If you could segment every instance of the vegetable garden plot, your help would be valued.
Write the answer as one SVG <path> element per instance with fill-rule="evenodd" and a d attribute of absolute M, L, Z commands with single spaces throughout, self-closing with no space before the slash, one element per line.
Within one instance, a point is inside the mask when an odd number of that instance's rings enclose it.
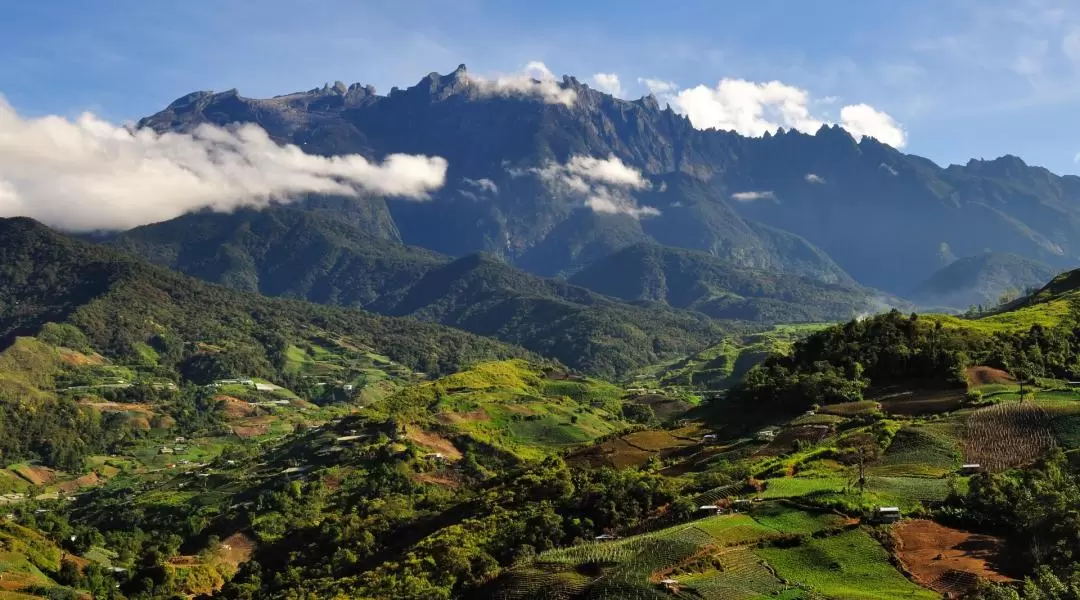
<path fill-rule="evenodd" d="M 676 577 L 681 587 L 693 592 L 705 600 L 749 600 L 773 595 L 783 590 L 785 586 L 769 569 L 761 559 L 748 549 L 736 549 L 718 554 L 715 558 L 719 568 L 702 574 Z"/>
<path fill-rule="evenodd" d="M 799 546 L 791 548 L 760 548 L 756 552 L 772 566 L 781 578 L 791 583 L 808 588 L 826 597 L 838 600 L 893 600 L 897 598 L 930 599 L 940 598 L 937 594 L 919 587 L 904 577 L 891 563 L 889 554 L 864 531 L 856 529 L 830 537 L 811 539 Z"/>
<path fill-rule="evenodd" d="M 1044 408 L 1034 403 L 1009 403 L 990 406 L 973 412 L 967 419 L 964 432 L 963 449 L 965 462 L 981 464 L 984 469 L 995 472 L 1024 465 L 1046 454 L 1055 444 L 1051 418 Z"/>
<path fill-rule="evenodd" d="M 905 427 L 898 431 L 879 464 L 870 468 L 870 474 L 896 476 L 937 477 L 954 472 L 961 466 L 961 454 L 956 436 L 950 435 L 948 422 L 930 425 L 920 425 Z"/>
<path fill-rule="evenodd" d="M 948 497 L 949 491 L 948 481 L 944 479 L 939 479 L 912 477 L 869 477 L 868 482 L 868 490 L 891 500 L 897 504 L 916 504 L 920 502 L 942 502 Z"/>

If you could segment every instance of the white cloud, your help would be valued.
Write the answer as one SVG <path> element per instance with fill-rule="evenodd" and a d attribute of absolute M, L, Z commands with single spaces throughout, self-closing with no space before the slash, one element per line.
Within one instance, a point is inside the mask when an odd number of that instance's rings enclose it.
<path fill-rule="evenodd" d="M 1080 153 L 1077 153 L 1074 157 L 1074 163 L 1076 163 L 1080 164 Z"/>
<path fill-rule="evenodd" d="M 576 102 L 577 94 L 573 89 L 563 88 L 543 62 L 534 61 L 527 64 L 521 73 L 497 76 L 494 80 L 470 74 L 464 75 L 481 95 L 496 96 L 519 96 L 534 97 L 548 104 L 560 104 L 570 107 Z"/>
<path fill-rule="evenodd" d="M 818 184 L 823 184 L 827 181 L 822 177 L 816 174 L 812 173 L 807 173 L 805 176 L 805 181 L 809 183 Z"/>
<path fill-rule="evenodd" d="M 487 178 L 473 179 L 466 177 L 461 181 L 481 192 L 485 193 L 498 194 L 498 187 L 493 180 Z"/>
<path fill-rule="evenodd" d="M 806 90 L 777 81 L 761 83 L 738 79 L 724 78 L 714 88 L 701 85 L 687 89 L 678 89 L 673 83 L 652 79 L 639 80 L 660 98 L 666 98 L 674 108 L 688 117 L 693 125 L 701 130 L 711 128 L 733 131 L 746 136 L 759 137 L 783 127 L 812 134 L 828 122 L 827 118 L 811 113 L 811 106 L 827 106 L 837 101 L 835 97 L 829 96 L 819 100 L 812 99 Z M 898 149 L 906 144 L 906 134 L 897 122 L 887 114 L 865 104 L 843 106 L 840 112 L 840 124 L 857 137 L 871 136 Z"/>
<path fill-rule="evenodd" d="M 776 200 L 775 192 L 767 190 L 765 191 L 756 191 L 738 192 L 731 195 L 732 199 L 739 202 L 751 202 L 761 200 Z"/>
<path fill-rule="evenodd" d="M 358 155 L 327 157 L 310 155 L 293 145 L 278 146 L 258 125 L 244 125 L 230 130 L 203 124 L 190 134 L 158 133 L 148 129 L 134 130 L 110 124 L 87 112 L 74 121 L 55 116 L 31 119 L 22 117 L 0 96 L 0 216 L 28 216 L 68 230 L 124 229 L 170 219 L 199 208 L 228 212 L 242 206 L 265 206 L 274 201 L 287 202 L 303 194 L 316 193 L 354 196 L 367 193 L 423 200 L 444 184 L 447 164 L 444 158 L 398 154 L 389 156 L 381 163 L 373 163 Z"/>
<path fill-rule="evenodd" d="M 735 79 L 722 79 L 715 89 L 701 85 L 678 92 L 675 99 L 675 106 L 689 118 L 695 127 L 731 130 L 747 136 L 759 137 L 782 126 L 812 132 L 820 128 L 823 122 L 811 116 L 808 108 L 809 98 L 805 91 L 776 81 L 761 83 Z"/>
<path fill-rule="evenodd" d="M 865 104 L 857 104 L 843 107 L 841 111 L 841 122 L 843 127 L 857 137 L 869 136 L 896 148 L 903 148 L 906 144 L 906 133 L 892 117 L 885 113 Z"/>
<path fill-rule="evenodd" d="M 624 92 L 617 74 L 611 73 L 597 73 L 592 76 L 592 81 L 598 89 L 618 98 L 622 97 Z"/>
<path fill-rule="evenodd" d="M 576 155 L 563 165 L 551 161 L 540 167 L 510 170 L 511 175 L 518 176 L 528 173 L 536 175 L 553 192 L 583 198 L 584 205 L 599 213 L 624 214 L 637 218 L 660 215 L 660 210 L 650 206 L 638 206 L 629 192 L 649 189 L 651 185 L 638 170 L 626 164 L 614 155 L 604 159 L 581 155 Z"/>
<path fill-rule="evenodd" d="M 650 78 L 638 78 L 638 83 L 645 86 L 649 93 L 657 98 L 660 103 L 673 104 L 675 99 L 675 94 L 678 90 L 678 86 L 673 82 Z"/>

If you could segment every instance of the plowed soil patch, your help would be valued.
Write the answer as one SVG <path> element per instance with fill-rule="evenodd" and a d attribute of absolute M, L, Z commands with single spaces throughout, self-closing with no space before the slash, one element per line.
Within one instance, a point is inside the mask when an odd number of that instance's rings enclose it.
<path fill-rule="evenodd" d="M 986 385 L 1007 384 L 1013 384 L 1017 381 L 1006 372 L 1002 370 L 984 366 L 969 367 L 966 371 L 966 377 L 969 384 L 974 387 L 978 387 Z"/>
<path fill-rule="evenodd" d="M 16 474 L 25 479 L 32 484 L 38 486 L 51 484 L 56 480 L 57 476 L 56 472 L 46 467 L 32 466 L 23 465 L 13 469 Z"/>
<path fill-rule="evenodd" d="M 899 415 L 912 416 L 949 412 L 956 410 L 962 407 L 965 401 L 965 393 L 961 390 L 943 390 L 939 391 L 914 391 L 883 398 L 879 400 L 883 410 L 888 413 Z"/>
<path fill-rule="evenodd" d="M 1055 444 L 1050 416 L 1043 408 L 1032 403 L 1011 403 L 995 405 L 980 409 L 971 414 L 966 420 L 962 443 L 964 459 L 966 463 L 976 463 L 993 473 L 1028 464 L 1046 454 Z"/>
<path fill-rule="evenodd" d="M 448 459 L 455 460 L 461 459 L 463 455 L 453 444 L 450 440 L 436 433 L 425 431 L 422 429 L 411 426 L 407 426 L 406 431 L 406 436 L 419 445 L 432 450 L 441 454 Z"/>
<path fill-rule="evenodd" d="M 226 420 L 235 420 L 255 416 L 259 414 L 259 409 L 250 405 L 247 402 L 231 396 L 221 395 L 214 398 L 222 404 L 220 409 Z"/>
<path fill-rule="evenodd" d="M 62 483 L 58 486 L 59 490 L 66 493 L 71 493 L 83 488 L 96 486 L 103 482 L 96 472 L 92 472 L 73 480 Z"/>
<path fill-rule="evenodd" d="M 1001 571 L 1007 570 L 1002 555 L 1003 541 L 999 538 L 971 533 L 946 527 L 932 521 L 914 520 L 898 524 L 892 532 L 897 541 L 896 556 L 917 583 L 941 593 L 962 593 L 968 591 L 979 578 L 996 582 L 1013 581 Z"/>

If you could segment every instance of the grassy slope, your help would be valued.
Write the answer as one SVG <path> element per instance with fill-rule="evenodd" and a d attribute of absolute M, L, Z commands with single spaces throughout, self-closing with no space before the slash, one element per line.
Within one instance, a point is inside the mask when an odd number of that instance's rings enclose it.
<path fill-rule="evenodd" d="M 474 440 L 524 458 L 538 458 L 557 450 L 577 445 L 626 427 L 619 417 L 621 389 L 593 378 L 574 381 L 547 379 L 542 369 L 520 360 L 479 364 L 468 370 L 431 382 L 407 388 L 372 407 L 386 414 L 452 436 L 465 435 Z"/>

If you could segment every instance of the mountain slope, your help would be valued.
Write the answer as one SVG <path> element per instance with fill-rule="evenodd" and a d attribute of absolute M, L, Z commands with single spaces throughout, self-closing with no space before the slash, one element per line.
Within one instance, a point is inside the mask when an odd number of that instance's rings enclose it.
<path fill-rule="evenodd" d="M 211 282 L 266 295 L 305 299 L 315 302 L 351 306 L 363 306 L 386 294 L 406 288 L 417 281 L 427 271 L 448 261 L 445 257 L 372 234 L 362 227 L 327 214 L 294 208 L 278 207 L 260 211 L 247 209 L 228 214 L 205 212 L 186 215 L 169 221 L 134 229 L 107 241 L 109 245 L 153 262 Z"/>
<path fill-rule="evenodd" d="M 234 214 L 202 213 L 132 230 L 110 240 L 109 244 L 158 263 L 213 282 L 270 295 L 300 298 L 322 303 L 358 306 L 387 315 L 419 317 L 518 344 L 590 372 L 613 376 L 664 358 L 695 351 L 718 340 L 727 330 L 699 315 L 675 311 L 663 306 L 630 305 L 602 297 L 583 288 L 525 273 L 491 256 L 472 255 L 456 260 L 365 234 L 352 225 L 299 209 L 278 208 L 265 211 L 242 211 Z"/>
<path fill-rule="evenodd" d="M 628 300 L 645 300 L 665 303 L 673 307 L 693 310 L 719 319 L 738 319 L 759 322 L 804 322 L 845 320 L 862 313 L 878 311 L 885 304 L 880 295 L 854 285 L 827 284 L 814 279 L 738 268 L 707 253 L 678 249 L 650 244 L 641 244 L 626 248 L 594 263 L 572 277 L 570 282 L 607 295 Z"/>
<path fill-rule="evenodd" d="M 1003 295 L 1010 292 L 1019 294 L 1030 288 L 1042 286 L 1059 271 L 1043 263 L 1010 254 L 987 253 L 957 260 L 932 275 L 909 295 L 914 301 L 927 306 L 946 306 L 960 308 L 976 305 L 995 306 Z"/>
<path fill-rule="evenodd" d="M 282 337 L 302 337 L 312 328 L 332 330 L 407 365 L 436 373 L 451 372 L 468 363 L 484 358 L 523 356 L 523 350 L 440 326 L 410 320 L 382 317 L 359 311 L 262 297 L 209 285 L 171 271 L 145 264 L 119 252 L 67 238 L 29 219 L 0 219 L 0 344 L 7 347 L 17 335 L 35 334 L 47 322 L 68 322 L 80 330 L 94 349 L 109 356 L 138 356 L 146 344 L 162 345 L 161 354 L 173 356 L 171 367 L 176 368 L 199 353 L 191 349 L 198 343 L 212 343 L 224 349 L 214 354 L 254 370 L 246 375 L 266 375 L 270 361 L 281 360 L 274 352 Z"/>
<path fill-rule="evenodd" d="M 943 168 L 870 139 L 858 141 L 839 127 L 824 127 L 813 135 L 793 131 L 749 139 L 731 132 L 695 129 L 688 120 L 648 97 L 631 102 L 613 98 L 567 77 L 558 85 L 576 95 L 574 105 L 544 104 L 534 98 L 485 95 L 463 67 L 448 75 L 430 74 L 413 87 L 380 97 L 372 88 L 335 86 L 264 100 L 244 98 L 236 92 L 190 94 L 140 124 L 160 130 L 187 130 L 201 123 L 259 122 L 279 141 L 303 144 L 308 151 L 324 154 L 351 152 L 377 158 L 393 152 L 436 154 L 449 159 L 448 185 L 430 203 L 388 202 L 393 222 L 404 241 L 458 257 L 479 250 L 499 253 L 514 263 L 541 274 L 570 273 L 620 248 L 647 241 L 707 252 L 741 266 L 805 275 L 834 283 L 845 283 L 848 273 L 861 283 L 897 294 L 907 293 L 941 265 L 942 253 L 969 257 L 987 251 L 1006 252 L 1065 268 L 1080 258 L 1080 177 L 1060 177 L 1011 157 Z M 566 164 L 573 156 L 615 157 L 644 174 L 649 186 L 632 194 L 638 205 L 654 207 L 661 214 L 637 220 L 625 215 L 590 215 L 583 198 L 547 184 L 535 173 L 549 166 Z"/>

